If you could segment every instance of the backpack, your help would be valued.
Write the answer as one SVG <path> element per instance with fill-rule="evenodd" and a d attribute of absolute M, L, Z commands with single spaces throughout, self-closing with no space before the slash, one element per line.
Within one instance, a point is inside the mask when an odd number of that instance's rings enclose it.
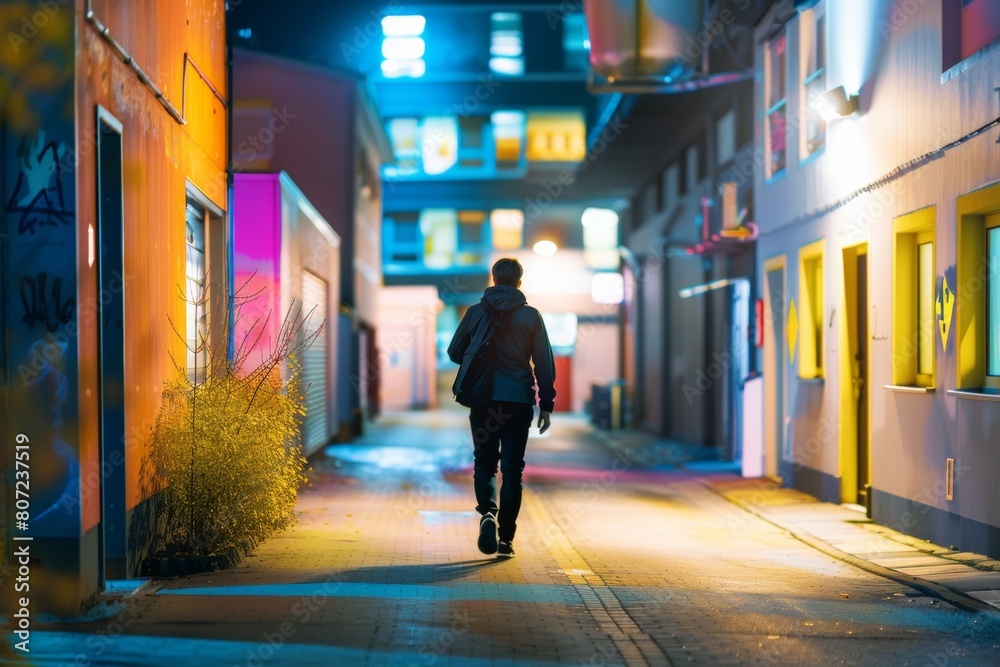
<path fill-rule="evenodd" d="M 493 367 L 491 351 L 491 344 L 497 328 L 502 327 L 504 312 L 495 310 L 484 304 L 484 314 L 478 323 L 468 346 L 463 354 L 461 364 L 452 389 L 456 401 L 461 405 L 472 408 L 483 405 L 491 400 L 492 392 Z"/>

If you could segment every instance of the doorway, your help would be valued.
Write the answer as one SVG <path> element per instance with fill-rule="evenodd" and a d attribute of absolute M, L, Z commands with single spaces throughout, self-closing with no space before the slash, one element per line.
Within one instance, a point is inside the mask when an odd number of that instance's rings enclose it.
<path fill-rule="evenodd" d="M 124 233 L 122 159 L 122 125 L 102 108 L 97 108 L 97 212 L 94 232 L 96 273 L 98 278 L 97 318 L 98 358 L 99 439 L 102 476 L 101 486 L 101 528 L 99 532 L 99 585 L 103 586 L 107 580 L 127 578 L 126 537 L 125 441 L 124 278 Z"/>
<path fill-rule="evenodd" d="M 869 299 L 868 261 L 867 244 L 844 248 L 844 272 L 846 327 L 847 349 L 848 353 L 841 367 L 842 386 L 841 397 L 841 494 L 843 502 L 860 504 L 870 510 L 871 464 L 869 426 L 869 343 L 870 339 L 868 323 Z"/>
<path fill-rule="evenodd" d="M 774 478 L 779 477 L 779 461 L 784 458 L 785 442 L 785 424 L 786 347 L 785 322 L 787 306 L 785 283 L 785 257 L 781 256 L 765 261 L 765 273 L 764 308 L 766 315 L 764 342 L 765 419 L 764 428 L 765 436 L 764 475 Z"/>

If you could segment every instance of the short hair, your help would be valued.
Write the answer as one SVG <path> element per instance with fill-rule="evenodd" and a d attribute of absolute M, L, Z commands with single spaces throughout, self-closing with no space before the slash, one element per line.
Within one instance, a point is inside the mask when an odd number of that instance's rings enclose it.
<path fill-rule="evenodd" d="M 495 284 L 516 287 L 523 275 L 523 269 L 517 258 L 502 258 L 495 263 L 492 268 L 492 275 Z"/>

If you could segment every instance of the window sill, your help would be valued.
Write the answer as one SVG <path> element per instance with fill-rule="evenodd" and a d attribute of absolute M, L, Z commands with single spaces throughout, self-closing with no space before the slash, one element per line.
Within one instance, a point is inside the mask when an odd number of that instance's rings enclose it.
<path fill-rule="evenodd" d="M 947 395 L 966 399 L 996 402 L 1000 402 L 1000 394 L 997 390 L 983 389 L 956 389 L 947 391 Z"/>
<path fill-rule="evenodd" d="M 902 393 L 914 393 L 918 394 L 935 393 L 935 386 L 894 385 L 888 384 L 883 386 L 884 388 L 891 391 Z"/>

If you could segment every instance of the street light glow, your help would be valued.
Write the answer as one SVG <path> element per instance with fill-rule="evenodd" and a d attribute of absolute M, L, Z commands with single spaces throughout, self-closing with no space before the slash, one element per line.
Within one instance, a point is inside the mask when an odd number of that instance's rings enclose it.
<path fill-rule="evenodd" d="M 558 250 L 557 246 L 554 242 L 547 240 L 542 240 L 534 244 L 533 249 L 535 253 L 544 256 L 551 256 Z"/>

